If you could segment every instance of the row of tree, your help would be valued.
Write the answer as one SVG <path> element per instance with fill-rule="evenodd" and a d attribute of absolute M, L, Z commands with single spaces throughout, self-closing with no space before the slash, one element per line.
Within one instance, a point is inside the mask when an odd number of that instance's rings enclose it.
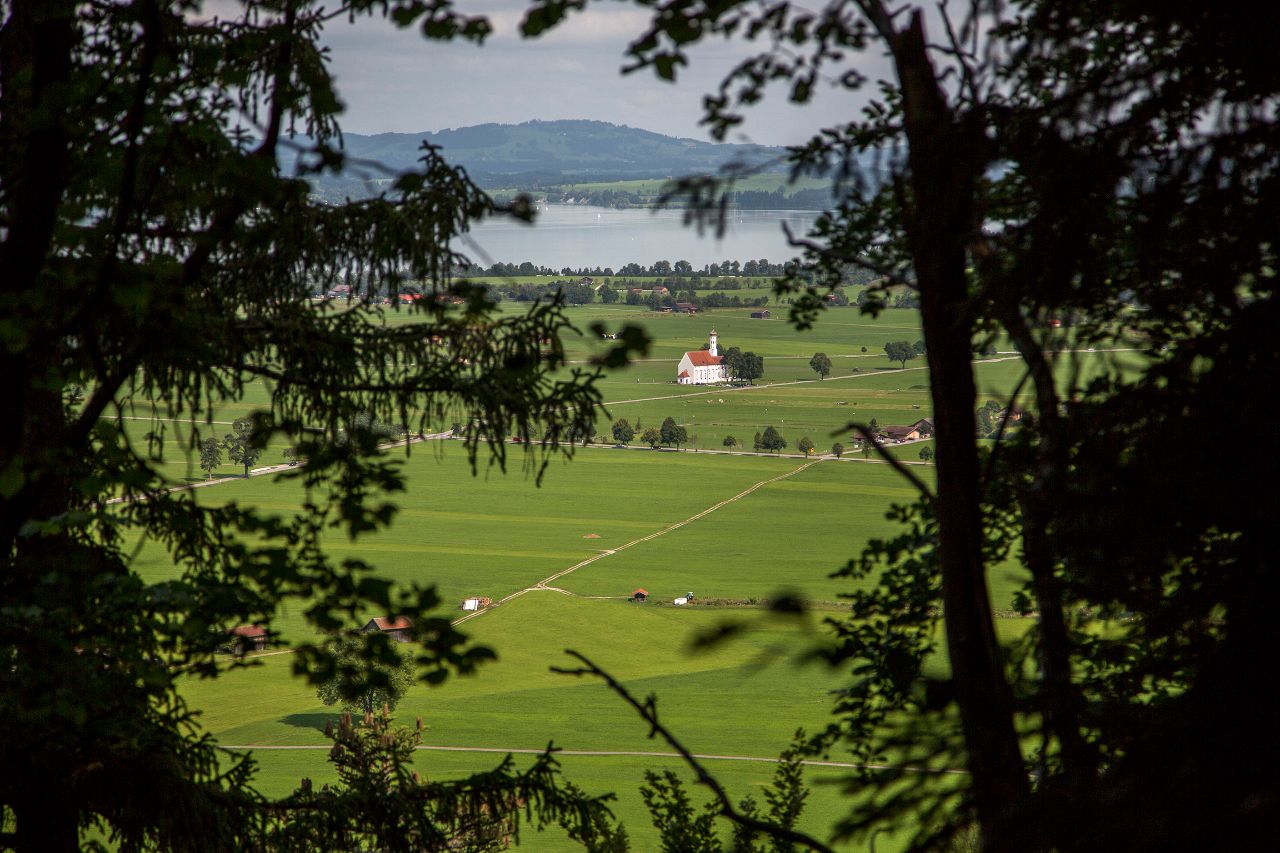
<path fill-rule="evenodd" d="M 252 424 L 248 419 L 237 418 L 233 423 L 230 432 L 220 440 L 214 437 L 207 437 L 199 443 L 199 465 L 209 478 L 214 470 L 223 464 L 224 452 L 229 463 L 242 465 L 244 469 L 244 477 L 248 479 L 251 466 L 257 462 L 263 451 L 253 433 Z"/>
<path fill-rule="evenodd" d="M 917 340 L 914 344 L 904 340 L 885 343 L 884 350 L 890 361 L 898 361 L 904 369 L 906 362 L 925 354 L 926 346 L 924 340 Z"/>
<path fill-rule="evenodd" d="M 611 428 L 611 435 L 616 443 L 627 445 L 639 435 L 641 440 L 655 449 L 659 446 L 674 446 L 678 449 L 689 441 L 689 435 L 685 426 L 677 423 L 672 417 L 666 417 L 659 427 L 643 429 L 639 418 L 634 426 L 625 418 L 615 421 Z"/>

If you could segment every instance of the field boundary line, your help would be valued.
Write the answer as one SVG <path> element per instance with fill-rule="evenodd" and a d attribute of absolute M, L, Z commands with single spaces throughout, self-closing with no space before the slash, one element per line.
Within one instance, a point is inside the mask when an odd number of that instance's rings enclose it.
<path fill-rule="evenodd" d="M 615 548 L 600 552 L 541 580 L 532 586 L 513 592 L 489 607 L 469 613 L 450 623 L 455 626 L 495 609 L 505 603 L 530 592 L 541 590 L 573 594 L 549 585 L 555 581 L 595 562 L 637 545 L 647 542 L 683 527 L 708 515 L 723 507 L 743 499 L 763 487 L 795 475 L 821 462 L 818 458 L 777 476 L 757 482 L 741 492 L 723 500 L 683 520 L 676 522 L 647 535 L 633 540 Z"/>
<path fill-rule="evenodd" d="M 936 769 L 907 765 L 900 766 L 877 763 L 857 763 L 810 759 L 800 761 L 804 766 L 916 773 L 967 775 L 969 771 L 949 768 Z M 634 757 L 683 759 L 682 755 L 676 752 L 621 750 L 577 750 L 556 748 L 552 753 L 559 756 L 598 757 Z M 414 750 L 444 752 L 537 755 L 543 754 L 546 749 L 491 747 L 477 747 L 434 745 L 417 745 Z M 310 751 L 317 750 L 332 750 L 332 745 L 249 745 L 228 745 L 220 747 L 229 750 Z M 693 754 L 694 758 L 701 760 L 746 762 L 776 764 L 781 763 L 781 759 L 774 757 L 714 754 Z"/>

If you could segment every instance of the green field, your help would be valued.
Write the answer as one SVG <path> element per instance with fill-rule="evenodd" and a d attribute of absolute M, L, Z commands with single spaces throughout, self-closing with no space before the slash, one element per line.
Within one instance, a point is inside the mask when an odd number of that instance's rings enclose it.
<path fill-rule="evenodd" d="M 771 423 L 794 445 L 807 434 L 824 453 L 837 438 L 848 443 L 847 421 L 877 419 L 882 424 L 910 423 L 929 413 L 926 370 L 918 359 L 903 370 L 889 365 L 881 349 L 885 341 L 919 337 L 915 312 L 887 311 L 874 322 L 852 309 L 832 310 L 812 332 L 797 333 L 781 320 L 751 320 L 743 310 L 684 318 L 615 305 L 571 309 L 574 323 L 642 323 L 656 342 L 649 358 L 601 380 L 610 415 L 655 426 L 668 415 L 687 425 L 693 441 L 686 452 L 596 447 L 581 449 L 571 461 L 552 463 L 540 488 L 516 453 L 507 473 L 487 468 L 474 478 L 460 443 L 446 440 L 414 445 L 401 462 L 409 487 L 392 528 L 353 543 L 335 532 L 325 546 L 335 558 L 360 557 L 390 580 L 435 583 L 450 607 L 473 594 L 508 600 L 464 623 L 463 630 L 500 656 L 476 676 L 411 690 L 396 713 L 402 720 L 425 719 L 427 744 L 488 750 L 541 749 L 549 740 L 570 751 L 668 752 L 605 687 L 550 673 L 571 647 L 589 654 L 639 694 L 656 693 L 665 719 L 698 753 L 766 759 L 778 755 L 796 729 L 824 726 L 840 675 L 794 664 L 798 654 L 826 642 L 820 617 L 835 612 L 850 583 L 829 578 L 871 538 L 894 532 L 885 510 L 912 498 L 911 488 L 887 465 L 856 454 L 843 460 L 710 453 L 731 433 L 749 446 L 753 432 Z M 323 726 L 334 714 L 290 674 L 290 654 L 284 651 L 260 657 L 261 666 L 186 685 L 183 691 L 209 732 L 225 745 L 245 747 L 324 747 Z M 670 758 L 623 756 L 566 756 L 569 775 L 595 793 L 613 790 L 637 851 L 657 843 L 636 790 L 644 769 L 675 766 Z M 714 324 L 723 343 L 763 354 L 767 373 L 756 388 L 705 388 L 673 385 L 675 362 L 684 350 L 697 348 Z M 756 607 L 673 607 L 670 600 L 691 591 L 700 599 L 756 600 L 794 591 L 815 603 L 816 615 L 801 623 L 773 622 L 713 652 L 694 653 L 690 639 L 727 619 L 762 615 Z M 301 495 L 296 485 L 267 476 L 225 482 L 193 493 L 203 504 L 236 501 L 285 515 L 297 510 Z M 284 794 L 302 777 L 330 779 L 324 749 L 264 750 L 256 751 L 264 791 Z M 162 428 L 174 480 L 202 476 L 187 450 L 193 428 L 132 412 L 131 431 Z M 429 776 L 450 777 L 496 765 L 500 753 L 424 751 L 419 762 Z M 760 788 L 773 772 L 767 762 L 713 761 L 736 798 Z M 980 362 L 976 374 L 984 395 L 1006 395 L 1022 376 L 1019 361 Z M 839 814 L 840 798 L 830 786 L 817 785 L 804 826 L 821 836 Z M 170 577 L 175 569 L 161 551 L 144 545 L 136 565 L 148 582 Z M 223 423 L 265 404 L 268 390 L 255 384 L 242 400 L 218 407 L 213 419 Z M 1020 578 L 1016 565 L 991 570 L 993 605 L 1004 608 Z M 275 622 L 287 642 L 307 637 L 299 603 Z M 583 362 L 605 344 L 582 336 L 568 341 L 570 360 Z M 807 364 L 814 351 L 826 351 L 836 364 L 832 377 L 820 382 Z M 1090 376 L 1120 354 L 1079 353 L 1080 376 Z M 562 850 L 564 839 L 525 837 L 528 850 Z M 652 593 L 648 604 L 625 600 L 637 586 Z M 895 449 L 903 458 L 917 460 L 923 443 Z M 280 462 L 283 445 L 270 447 L 259 464 Z M 1003 634 L 1021 633 L 1024 622 L 1002 619 Z M 581 567 L 537 589 L 538 582 L 585 562 Z M 877 849 L 894 849 L 892 838 L 881 836 Z M 814 768 L 815 781 L 839 771 Z M 928 481 L 932 468 L 915 469 Z"/>
<path fill-rule="evenodd" d="M 800 589 L 818 599 L 833 599 L 839 587 L 826 579 L 872 532 L 888 530 L 882 517 L 888 501 L 910 498 L 887 466 L 826 461 L 769 484 L 682 527 L 670 527 L 757 484 L 801 468 L 804 460 L 587 449 L 570 464 L 554 467 L 541 488 L 519 473 L 473 480 L 457 443 L 444 442 L 442 457 L 418 450 L 405 464 L 412 487 L 394 529 L 353 546 L 337 540 L 328 546 L 335 555 L 357 554 L 392 579 L 436 581 L 449 602 L 475 593 L 503 598 L 604 550 L 620 549 L 559 580 L 560 591 L 535 589 L 465 623 L 474 640 L 497 649 L 500 658 L 475 677 L 412 690 L 396 713 L 403 719 L 425 718 L 429 745 L 537 749 L 550 740 L 569 750 L 669 751 L 649 741 L 641 724 L 602 686 L 550 673 L 568 647 L 585 651 L 637 691 L 660 695 L 665 718 L 696 752 L 769 758 L 782 750 L 798 726 L 814 730 L 827 720 L 831 675 L 816 668 L 795 670 L 787 661 L 824 638 L 815 624 L 774 624 L 711 653 L 690 654 L 690 637 L 737 613 L 717 608 L 668 606 L 670 599 L 692 589 L 702 597 L 765 596 L 781 588 Z M 261 666 L 210 681 L 191 681 L 184 691 L 208 730 L 228 746 L 322 746 L 324 722 L 332 717 L 309 689 L 289 677 L 289 654 L 262 656 Z M 623 797 L 618 807 L 639 849 L 647 849 L 651 835 L 635 790 L 650 757 L 574 758 L 569 768 Z M 283 792 L 304 775 L 326 780 L 325 751 L 259 751 L 262 784 L 268 791 Z M 202 501 L 232 499 L 286 512 L 297 503 L 292 487 L 259 477 L 197 492 Z M 423 765 L 457 774 L 494 764 L 499 756 L 484 753 L 427 753 Z M 769 780 L 769 765 L 722 762 L 738 796 Z M 828 825 L 838 804 L 832 795 L 816 798 L 813 830 Z M 168 571 L 162 558 L 143 556 L 142 569 L 154 581 Z M 278 624 L 288 637 L 303 630 L 298 614 L 285 613 Z M 625 598 L 638 585 L 651 590 L 653 601 L 634 605 Z M 836 515 L 828 511 L 836 495 L 854 504 Z M 559 849 L 553 839 L 541 838 L 533 849 Z M 725 707 L 752 707 L 752 714 L 725 714 Z M 653 539 L 626 547 L 629 542 L 670 529 Z M 670 488 L 673 483 L 695 483 L 697 488 Z"/>

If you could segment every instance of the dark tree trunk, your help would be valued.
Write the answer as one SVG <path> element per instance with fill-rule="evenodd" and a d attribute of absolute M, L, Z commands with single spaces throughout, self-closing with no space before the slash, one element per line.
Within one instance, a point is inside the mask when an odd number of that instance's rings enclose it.
<path fill-rule="evenodd" d="M 976 394 L 972 370 L 972 343 L 965 247 L 972 230 L 975 179 L 983 167 L 976 149 L 980 136 L 960 122 L 945 101 L 926 51 L 922 20 L 917 11 L 910 24 L 890 42 L 903 95 L 905 129 L 909 147 L 909 197 L 904 193 L 904 221 L 919 289 L 936 426 L 937 493 L 935 507 L 939 532 L 945 623 L 950 662 L 973 781 L 973 792 L 987 850 L 1007 850 L 1019 848 L 1012 826 L 1030 791 L 1013 721 L 1011 692 L 1002 668 L 982 554 L 981 489 L 973 412 Z"/>
<path fill-rule="evenodd" d="M 1006 294 L 1006 309 L 1002 322 L 1026 360 L 1036 395 L 1040 438 L 1038 465 L 1032 483 L 1019 485 L 1018 497 L 1023 519 L 1024 554 L 1030 571 L 1039 614 L 1040 646 L 1039 654 L 1044 682 L 1042 704 L 1047 729 L 1058 739 L 1068 777 L 1086 785 L 1096 772 L 1096 757 L 1080 731 L 1080 718 L 1083 701 L 1072 680 L 1070 639 L 1066 626 L 1062 589 L 1055 572 L 1055 562 L 1047 533 L 1061 490 L 1061 472 L 1067 471 L 1062 420 L 1058 410 L 1059 400 L 1052 366 L 1030 331 L 1013 294 Z"/>

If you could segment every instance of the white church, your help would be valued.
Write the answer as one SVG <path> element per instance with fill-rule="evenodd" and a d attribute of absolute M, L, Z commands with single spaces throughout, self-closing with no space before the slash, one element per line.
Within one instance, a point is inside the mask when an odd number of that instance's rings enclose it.
<path fill-rule="evenodd" d="M 723 363 L 724 357 L 718 354 L 717 335 L 714 327 L 710 332 L 708 350 L 689 351 L 684 354 L 677 368 L 677 380 L 678 384 L 695 385 L 720 384 L 728 381 L 726 369 Z"/>

